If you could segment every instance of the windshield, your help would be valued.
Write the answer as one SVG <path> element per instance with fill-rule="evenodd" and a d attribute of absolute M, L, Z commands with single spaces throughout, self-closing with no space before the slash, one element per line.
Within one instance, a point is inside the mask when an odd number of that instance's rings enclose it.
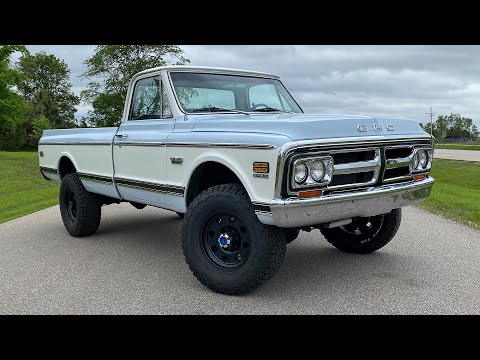
<path fill-rule="evenodd" d="M 172 82 L 181 106 L 186 113 L 214 112 L 275 112 L 302 113 L 301 109 L 279 80 L 272 79 L 251 77 L 246 76 L 180 72 L 171 72 Z"/>

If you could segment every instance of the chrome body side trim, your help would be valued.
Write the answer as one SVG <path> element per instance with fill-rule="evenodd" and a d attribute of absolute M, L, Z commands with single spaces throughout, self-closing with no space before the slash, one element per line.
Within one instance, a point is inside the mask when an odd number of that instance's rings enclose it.
<path fill-rule="evenodd" d="M 287 199 L 274 199 L 270 205 L 274 224 L 279 227 L 290 228 L 319 225 L 324 223 L 356 217 L 363 217 L 374 216 L 387 213 L 394 209 L 414 204 L 426 199 L 429 195 L 434 182 L 434 178 L 428 177 L 426 179 L 382 186 L 329 194 L 318 198 L 306 199 L 291 198 Z"/>
<path fill-rule="evenodd" d="M 98 145 L 111 146 L 112 144 L 112 142 L 97 141 L 87 142 L 70 142 L 67 141 L 63 142 L 41 142 L 37 145 Z"/>
<path fill-rule="evenodd" d="M 161 147 L 165 147 L 167 143 L 163 142 L 144 142 L 124 141 L 115 141 L 113 144 L 117 146 L 144 146 Z"/>
<path fill-rule="evenodd" d="M 209 148 L 225 148 L 248 149 L 275 149 L 276 147 L 270 144 L 252 144 L 244 143 L 246 144 L 238 143 L 212 143 L 190 142 L 167 142 L 166 147 L 186 147 Z"/>

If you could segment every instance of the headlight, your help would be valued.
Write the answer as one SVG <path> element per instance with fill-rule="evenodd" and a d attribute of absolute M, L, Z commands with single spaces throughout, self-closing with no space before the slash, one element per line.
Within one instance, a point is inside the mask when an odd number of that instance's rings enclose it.
<path fill-rule="evenodd" d="M 299 184 L 303 183 L 306 179 L 308 175 L 308 170 L 307 166 L 304 162 L 300 162 L 296 164 L 294 170 L 294 175 L 295 181 L 298 185 Z"/>
<path fill-rule="evenodd" d="M 316 157 L 310 157 L 300 158 L 294 161 L 293 164 L 290 177 L 290 184 L 293 189 L 299 189 L 315 187 L 327 185 L 331 182 L 333 174 L 333 158 L 330 156 L 318 156 Z"/>
<path fill-rule="evenodd" d="M 421 169 L 425 169 L 427 165 L 428 161 L 428 157 L 427 152 L 426 150 L 419 150 L 418 153 L 419 162 L 419 166 Z"/>
<path fill-rule="evenodd" d="M 412 168 L 412 172 L 413 171 L 417 170 L 419 162 L 419 156 L 418 152 L 415 152 L 413 156 Z"/>
<path fill-rule="evenodd" d="M 433 155 L 433 148 L 415 148 L 413 155 L 411 159 L 410 168 L 410 173 L 420 172 L 424 172 L 430 170 L 432 165 Z"/>
<path fill-rule="evenodd" d="M 325 175 L 325 166 L 322 160 L 314 160 L 310 165 L 310 172 L 312 179 L 316 181 L 317 182 L 321 182 Z"/>

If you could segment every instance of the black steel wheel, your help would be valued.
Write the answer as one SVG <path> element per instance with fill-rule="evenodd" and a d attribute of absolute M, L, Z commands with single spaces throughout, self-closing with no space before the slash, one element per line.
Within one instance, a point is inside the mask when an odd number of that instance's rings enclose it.
<path fill-rule="evenodd" d="M 401 209 L 394 209 L 389 213 L 365 218 L 359 217 L 354 219 L 352 223 L 337 228 L 329 229 L 322 229 L 321 231 L 324 237 L 334 246 L 340 250 L 346 252 L 360 254 L 365 254 L 373 252 L 381 248 L 390 242 L 398 231 L 401 221 Z"/>
<path fill-rule="evenodd" d="M 75 237 L 81 237 L 90 235 L 96 232 L 100 224 L 101 216 L 101 210 L 102 202 L 97 195 L 87 191 L 76 173 L 70 173 L 63 177 L 60 189 L 59 199 L 60 211 L 64 225 L 69 234 Z"/>
<path fill-rule="evenodd" d="M 216 292 L 231 295 L 237 295 L 250 292 L 273 277 L 280 267 L 285 255 L 286 247 L 286 232 L 276 227 L 262 224 L 256 215 L 251 201 L 243 187 L 239 184 L 227 184 L 212 187 L 204 191 L 193 200 L 186 213 L 182 226 L 182 247 L 186 261 L 193 273 L 201 283 Z"/>
<path fill-rule="evenodd" d="M 67 194 L 65 198 L 66 202 L 67 213 L 71 221 L 74 222 L 76 221 L 77 212 L 77 208 L 75 196 L 74 192 L 70 189 L 67 189 Z"/>
<path fill-rule="evenodd" d="M 219 211 L 208 220 L 203 233 L 203 244 L 205 252 L 210 261 L 217 266 L 224 269 L 232 269 L 240 266 L 245 263 L 250 253 L 251 237 L 244 223 L 238 218 L 234 214 L 223 211 Z"/>

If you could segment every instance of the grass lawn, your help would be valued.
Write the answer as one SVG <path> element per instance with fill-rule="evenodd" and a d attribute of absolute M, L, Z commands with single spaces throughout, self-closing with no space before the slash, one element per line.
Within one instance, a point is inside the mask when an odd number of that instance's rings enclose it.
<path fill-rule="evenodd" d="M 435 144 L 435 146 L 436 149 L 443 149 L 462 150 L 473 150 L 480 151 L 480 145 L 475 145 L 455 144 L 438 144 L 439 143 Z"/>
<path fill-rule="evenodd" d="M 433 163 L 431 174 L 436 180 L 429 199 L 417 205 L 425 209 L 448 218 L 453 219 L 474 227 L 480 228 L 480 164 L 472 162 L 435 159 Z"/>
<path fill-rule="evenodd" d="M 58 204 L 58 195 L 59 185 L 51 181 L 46 181 L 42 176 L 39 170 L 38 161 L 38 156 L 36 151 L 30 151 L 8 152 L 0 151 L 0 223 Z"/>

